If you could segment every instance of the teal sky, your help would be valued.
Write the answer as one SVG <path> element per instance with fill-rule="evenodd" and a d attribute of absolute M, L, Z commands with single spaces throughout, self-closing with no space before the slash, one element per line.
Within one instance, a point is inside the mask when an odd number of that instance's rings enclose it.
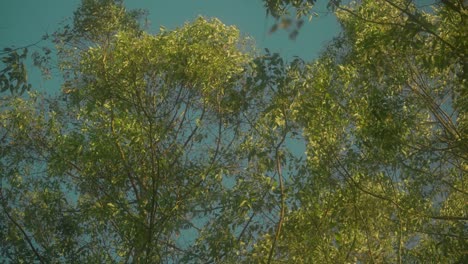
<path fill-rule="evenodd" d="M 225 24 L 237 26 L 243 34 L 253 38 L 258 49 L 268 48 L 272 52 L 278 52 L 287 59 L 296 55 L 306 60 L 310 60 L 316 57 L 328 41 L 338 34 L 339 28 L 333 15 L 326 15 L 325 1 L 321 1 L 316 10 L 320 16 L 305 24 L 302 28 L 299 35 L 295 41 L 289 39 L 286 32 L 279 31 L 272 34 L 267 33 L 273 22 L 273 18 L 266 18 L 262 0 L 129 0 L 124 1 L 130 9 L 139 8 L 149 10 L 150 32 L 156 33 L 161 26 L 172 29 L 192 20 L 200 15 L 207 17 L 217 17 Z M 19 47 L 33 43 L 40 39 L 45 33 L 51 33 L 58 27 L 59 23 L 72 16 L 74 11 L 81 1 L 77 0 L 0 0 L 2 2 L 0 10 L 0 48 L 11 46 Z M 38 76 L 38 70 L 29 69 L 30 76 Z M 42 81 L 36 89 L 42 90 L 45 81 Z"/>

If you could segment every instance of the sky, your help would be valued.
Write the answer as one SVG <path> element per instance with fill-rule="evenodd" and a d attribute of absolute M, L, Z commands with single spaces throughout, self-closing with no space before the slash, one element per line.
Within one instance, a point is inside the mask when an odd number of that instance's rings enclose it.
<path fill-rule="evenodd" d="M 227 25 L 236 25 L 243 34 L 253 37 L 259 47 L 267 47 L 272 51 L 279 52 L 288 57 L 295 55 L 308 59 L 314 58 L 324 45 L 329 40 L 338 33 L 339 28 L 333 16 L 321 13 L 319 17 L 314 19 L 303 27 L 298 38 L 294 41 L 290 39 L 282 32 L 270 34 L 268 32 L 274 19 L 266 17 L 262 1 L 258 0 L 127 0 L 126 5 L 130 8 L 141 8 L 149 11 L 150 29 L 155 34 L 161 25 L 169 29 L 177 27 L 191 21 L 200 15 L 207 17 L 217 17 Z M 56 29 L 59 23 L 72 16 L 74 11 L 79 4 L 81 0 L 0 0 L 1 4 L 0 13 L 0 47 L 12 45 L 20 46 L 28 44 L 37 40 L 46 32 L 51 33 Z M 319 4 L 316 8 L 320 12 L 326 12 L 325 8 Z"/>
<path fill-rule="evenodd" d="M 269 35 L 269 31 L 274 20 L 270 17 L 266 17 L 264 8 L 261 0 L 126 0 L 126 5 L 131 9 L 138 8 L 147 10 L 149 14 L 148 19 L 150 23 L 149 32 L 157 33 L 161 25 L 169 29 L 173 29 L 193 20 L 200 15 L 207 17 L 216 17 L 226 24 L 237 26 L 243 35 L 253 38 L 258 50 L 268 49 L 272 52 L 277 52 L 287 59 L 298 56 L 306 60 L 310 60 L 317 57 L 320 52 L 331 39 L 339 33 L 339 27 L 333 15 L 326 14 L 325 1 L 319 1 L 316 11 L 319 13 L 319 17 L 314 19 L 303 26 L 298 37 L 294 40 L 289 39 L 287 33 L 279 31 Z M 20 47 L 36 42 L 46 33 L 51 34 L 66 19 L 72 17 L 74 11 L 79 5 L 82 0 L 0 0 L 0 48 L 15 46 Z M 52 86 L 60 85 L 51 80 L 47 83 L 43 80 L 36 83 L 36 89 L 47 90 Z M 38 76 L 40 72 L 36 69 L 29 69 L 29 76 Z"/>

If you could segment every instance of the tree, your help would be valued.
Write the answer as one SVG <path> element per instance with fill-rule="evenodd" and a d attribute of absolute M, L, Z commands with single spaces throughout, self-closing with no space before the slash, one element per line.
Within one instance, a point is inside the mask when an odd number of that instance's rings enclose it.
<path fill-rule="evenodd" d="M 233 236 L 242 225 L 255 200 L 262 207 L 274 205 L 262 202 L 273 183 L 262 173 L 273 169 L 253 161 L 257 155 L 255 149 L 265 143 L 250 132 L 272 95 L 264 88 L 247 90 L 246 82 L 254 82 L 248 63 L 253 63 L 247 40 L 240 38 L 237 29 L 223 25 L 220 21 L 201 18 L 174 31 L 163 31 L 155 36 L 144 33 L 138 26 L 135 13 L 127 12 L 120 1 L 83 1 L 72 22 L 54 35 L 64 79 L 63 92 L 58 98 L 48 98 L 32 93 L 26 98 L 16 96 L 6 97 L 2 110 L 2 189 L 3 257 L 9 261 L 72 262 L 158 262 L 200 260 L 213 261 L 230 257 L 233 252 Z M 184 242 L 188 232 L 197 232 L 196 241 Z M 244 236 L 253 238 L 253 230 Z M 269 157 L 262 157 L 264 164 Z"/>
<path fill-rule="evenodd" d="M 217 19 L 200 18 L 172 31 L 162 28 L 156 36 L 146 33 L 139 22 L 144 12 L 126 10 L 121 0 L 83 0 L 71 23 L 52 35 L 64 80 L 61 94 L 54 97 L 15 88 L 1 98 L 0 119 L 0 174 L 1 178 L 0 255 L 7 263 L 26 262 L 239 263 L 292 262 L 296 263 L 377 262 L 464 262 L 467 256 L 466 173 L 467 169 L 466 80 L 466 36 L 459 30 L 465 21 L 466 11 L 460 3 L 444 4 L 427 13 L 409 1 L 365 1 L 352 5 L 335 5 L 343 31 L 327 48 L 318 60 L 307 63 L 299 58 L 287 63 L 277 54 L 259 54 L 235 27 L 225 25 Z M 266 6 L 273 16 L 281 20 L 280 14 L 271 11 L 289 3 L 299 9 L 316 1 L 265 1 L 276 5 Z M 306 146 L 306 154 L 298 153 L 292 146 L 296 141 Z M 16 75 L 5 74 L 6 84 L 17 83 Z M 36 60 L 43 66 L 48 60 L 36 54 Z M 5 50 L 7 58 L 13 56 L 13 50 Z"/>
<path fill-rule="evenodd" d="M 298 120 L 304 128 L 308 144 L 307 152 L 310 177 L 300 177 L 295 197 L 301 207 L 290 214 L 285 225 L 283 244 L 278 251 L 278 257 L 304 263 L 319 262 L 462 262 L 466 261 L 466 230 L 467 225 L 466 198 L 467 147 L 466 116 L 466 34 L 458 29 L 465 22 L 466 13 L 442 6 L 429 13 L 423 12 L 410 3 L 396 1 L 390 2 L 364 1 L 358 5 L 339 8 L 338 15 L 344 31 L 320 58 L 303 73 L 304 79 L 299 85 Z"/>

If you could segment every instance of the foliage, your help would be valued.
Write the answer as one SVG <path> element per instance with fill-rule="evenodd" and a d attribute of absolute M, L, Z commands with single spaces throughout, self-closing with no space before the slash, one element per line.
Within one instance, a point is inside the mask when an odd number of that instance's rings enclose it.
<path fill-rule="evenodd" d="M 35 262 L 44 263 L 160 263 L 362 263 L 366 262 L 413 263 L 464 263 L 467 258 L 467 157 L 466 34 L 459 29 L 466 21 L 466 10 L 456 2 L 449 6 L 446 2 L 427 12 L 410 1 L 363 1 L 350 5 L 336 4 L 336 13 L 343 30 L 316 61 L 305 62 L 299 58 L 287 63 L 277 54 L 260 54 L 238 30 L 215 19 L 199 18 L 171 31 L 161 28 L 157 35 L 147 34 L 141 26 L 142 11 L 128 11 L 120 0 L 83 0 L 72 21 L 52 35 L 63 80 L 62 93 L 54 97 L 23 89 L 27 79 L 2 71 L 2 91 L 12 90 L 0 98 L 0 257 L 7 263 Z M 309 11 L 315 1 L 265 1 L 272 15 L 280 20 L 286 4 Z M 26 56 L 5 49 L 5 65 L 21 65 Z"/>
<path fill-rule="evenodd" d="M 6 67 L 0 71 L 0 92 L 10 91 L 12 94 L 23 93 L 31 88 L 31 85 L 27 83 L 28 79 L 27 76 L 27 72 L 23 61 L 27 56 L 28 48 L 23 48 L 22 53 L 18 53 L 18 49 L 4 48 L 2 54 L 7 55 L 2 58 L 2 62 Z"/>
<path fill-rule="evenodd" d="M 466 113 L 461 90 L 465 90 L 466 80 L 464 72 L 466 41 L 461 38 L 460 31 L 449 25 L 463 23 L 465 15 L 442 7 L 430 13 L 423 13 L 414 6 L 406 7 L 421 16 L 419 21 L 430 23 L 431 31 L 416 27 L 407 11 L 397 7 L 403 4 L 397 1 L 384 5 L 371 1 L 363 1 L 361 5 L 351 6 L 337 13 L 343 28 L 343 34 L 304 75 L 310 77 L 304 81 L 297 112 L 302 113 L 298 116 L 308 142 L 307 153 L 311 176 L 299 181 L 296 198 L 302 206 L 291 214 L 285 226 L 283 251 L 277 256 L 303 263 L 318 262 L 462 262 L 466 257 L 466 196 L 467 135 L 464 130 Z M 305 250 L 312 254 L 304 256 Z"/>

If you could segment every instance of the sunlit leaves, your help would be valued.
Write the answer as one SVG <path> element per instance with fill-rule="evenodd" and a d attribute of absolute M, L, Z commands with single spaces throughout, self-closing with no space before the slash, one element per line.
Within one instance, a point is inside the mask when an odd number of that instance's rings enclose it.
<path fill-rule="evenodd" d="M 466 156 L 458 151 L 466 146 L 453 138 L 466 138 L 466 133 L 460 132 L 464 122 L 458 122 L 466 112 L 453 103 L 460 99 L 457 89 L 467 81 L 460 74 L 458 47 L 464 43 L 442 34 L 446 27 L 439 20 L 447 10 L 441 9 L 432 14 L 422 12 L 412 5 L 403 10 L 398 9 L 399 1 L 387 1 L 384 6 L 374 1 L 366 1 L 353 7 L 342 7 L 338 15 L 343 26 L 343 35 L 335 41 L 315 64 L 310 65 L 304 73 L 304 82 L 297 110 L 296 120 L 302 124 L 308 141 L 307 154 L 310 173 L 310 186 L 298 188 L 297 195 L 303 206 L 291 214 L 291 221 L 285 226 L 293 233 L 285 240 L 289 247 L 284 249 L 290 257 L 306 263 L 312 261 L 299 252 L 314 249 L 314 261 L 319 259 L 323 262 L 369 261 L 390 262 L 419 259 L 427 261 L 423 256 L 430 254 L 442 261 L 448 258 L 463 258 L 450 249 L 433 246 L 442 241 L 460 249 L 466 245 L 454 242 L 465 233 L 459 229 L 466 220 L 466 212 L 458 210 L 458 218 L 445 218 L 449 211 L 440 212 L 441 206 L 457 211 L 465 191 L 456 187 L 455 182 L 466 181 L 464 163 Z M 307 240 L 299 236 L 309 227 L 311 236 L 318 227 L 322 232 L 310 241 L 290 245 L 291 239 Z M 330 208 L 320 195 L 327 191 L 337 199 Z M 332 214 L 326 222 L 314 223 L 321 213 L 320 208 Z M 317 243 L 325 232 L 330 232 L 330 236 Z M 456 23 L 458 15 L 453 15 L 451 23 Z M 441 146 L 453 146 L 452 150 Z M 459 35 L 454 31 L 452 36 Z"/>
<path fill-rule="evenodd" d="M 136 32 L 139 28 L 138 19 L 142 15 L 141 12 L 135 11 L 127 11 L 123 5 L 123 1 L 119 0 L 84 0 L 79 8 L 75 11 L 73 25 L 74 26 L 73 33 L 79 37 L 83 37 L 88 40 L 95 42 L 108 41 L 110 37 L 110 34 L 114 34 L 119 31 Z"/>
<path fill-rule="evenodd" d="M 203 96 L 205 100 L 211 103 L 214 111 L 226 111 L 222 108 L 238 105 L 237 101 L 242 100 L 234 86 L 241 77 L 247 62 L 247 55 L 243 53 L 242 46 L 246 45 L 245 40 L 241 40 L 238 30 L 232 27 L 227 27 L 217 20 L 210 21 L 200 18 L 193 23 L 172 32 L 163 32 L 156 36 L 144 34 L 139 38 L 122 31 L 115 35 L 110 47 L 99 47 L 90 49 L 87 53 L 81 67 L 84 74 L 96 81 L 92 84 L 88 84 L 88 89 L 79 93 L 93 93 L 89 96 L 96 98 L 102 97 L 107 98 L 115 96 L 128 96 L 129 87 L 144 87 L 155 96 L 162 91 L 162 96 L 168 92 L 164 86 L 173 85 L 182 85 Z M 107 89 L 109 83 L 113 83 L 112 90 Z M 235 108 L 227 111 L 237 111 Z M 127 46 L 132 46 L 131 51 Z"/>

